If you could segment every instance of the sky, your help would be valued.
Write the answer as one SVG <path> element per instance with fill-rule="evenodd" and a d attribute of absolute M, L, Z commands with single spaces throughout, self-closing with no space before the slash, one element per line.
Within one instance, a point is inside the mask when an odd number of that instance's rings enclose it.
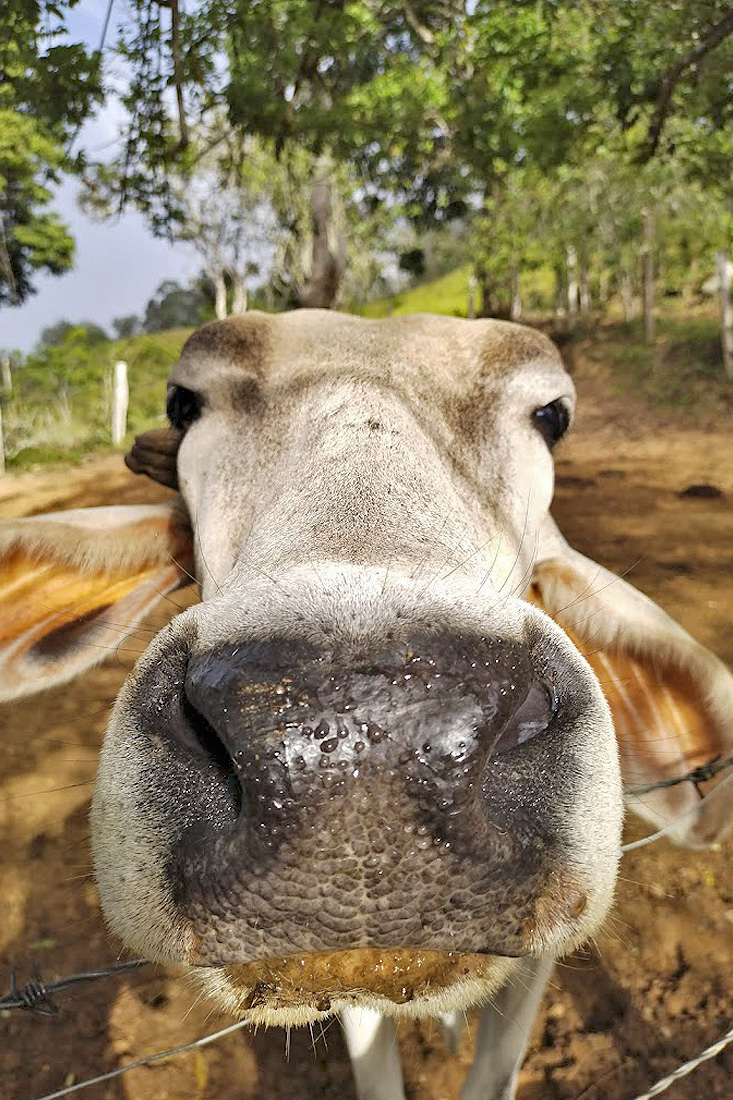
<path fill-rule="evenodd" d="M 129 212 L 114 222 L 97 222 L 81 212 L 76 201 L 79 183 L 67 177 L 61 184 L 51 206 L 69 226 L 76 242 L 76 258 L 73 270 L 59 277 L 39 275 L 34 280 L 37 291 L 22 307 L 3 307 L 0 311 L 0 348 L 29 351 L 38 340 L 42 329 L 60 319 L 95 321 L 107 329 L 114 317 L 141 313 L 158 285 L 165 279 L 187 280 L 199 270 L 200 264 L 192 248 L 184 244 L 174 245 L 153 237 L 140 214 Z M 82 129 L 76 144 L 94 156 L 111 147 L 118 135 L 120 108 L 114 103 L 106 107 Z M 69 14 L 70 37 L 98 47 L 108 0 L 82 0 Z M 107 46 L 116 40 L 114 9 L 107 37 Z"/>

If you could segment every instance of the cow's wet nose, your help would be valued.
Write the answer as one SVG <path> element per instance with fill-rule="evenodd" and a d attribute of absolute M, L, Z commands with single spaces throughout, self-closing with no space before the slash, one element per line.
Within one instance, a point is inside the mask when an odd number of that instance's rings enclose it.
<path fill-rule="evenodd" d="M 403 644 L 358 651 L 328 651 L 283 639 L 228 645 L 191 658 L 186 676 L 183 738 L 225 758 L 243 793 L 243 816 L 253 825 L 276 832 L 281 818 L 312 811 L 325 800 L 331 802 L 355 787 L 391 788 L 396 798 L 406 784 L 421 803 L 442 806 L 450 817 L 451 807 L 464 809 L 479 797 L 488 760 L 504 752 L 518 753 L 551 725 L 557 703 L 550 677 L 537 672 L 526 645 L 501 639 L 449 637 L 416 637 Z"/>

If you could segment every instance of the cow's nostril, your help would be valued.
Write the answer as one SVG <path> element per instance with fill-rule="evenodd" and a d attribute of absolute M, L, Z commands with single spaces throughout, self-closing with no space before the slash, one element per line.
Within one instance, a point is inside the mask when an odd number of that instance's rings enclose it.
<path fill-rule="evenodd" d="M 221 775 L 228 782 L 239 798 L 239 784 L 234 765 L 229 753 L 213 727 L 193 705 L 185 694 L 176 709 L 172 724 L 177 742 L 195 756 L 214 766 Z"/>
<path fill-rule="evenodd" d="M 534 680 L 531 685 L 524 701 L 509 719 L 494 745 L 492 754 L 508 751 L 523 744 L 548 728 L 556 710 L 556 700 L 550 689 L 544 682 Z"/>

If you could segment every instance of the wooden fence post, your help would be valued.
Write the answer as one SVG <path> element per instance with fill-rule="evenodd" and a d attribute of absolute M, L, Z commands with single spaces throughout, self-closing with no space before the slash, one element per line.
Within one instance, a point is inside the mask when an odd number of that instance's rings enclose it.
<path fill-rule="evenodd" d="M 733 307 L 730 294 L 730 276 L 727 253 L 723 250 L 716 252 L 716 261 L 718 273 L 721 328 L 721 339 L 724 369 L 728 378 L 733 378 Z"/>
<path fill-rule="evenodd" d="M 113 444 L 118 445 L 122 442 L 126 433 L 127 423 L 127 414 L 129 398 L 129 390 L 127 376 L 127 362 L 118 360 L 114 365 L 112 396 L 112 407 L 111 432 Z"/>
<path fill-rule="evenodd" d="M 467 290 L 467 318 L 474 319 L 476 315 L 476 295 L 478 288 L 478 281 L 475 275 L 471 274 L 468 279 Z"/>
<path fill-rule="evenodd" d="M 12 389 L 12 383 L 11 362 L 9 356 L 4 356 L 0 361 L 0 371 L 3 391 L 7 394 L 11 393 Z"/>
<path fill-rule="evenodd" d="M 567 314 L 569 327 L 573 327 L 576 321 L 578 306 L 578 290 L 577 263 L 577 249 L 572 245 L 568 245 L 566 251 L 567 279 Z"/>
<path fill-rule="evenodd" d="M 643 218 L 643 241 L 641 257 L 642 257 L 644 317 L 644 338 L 646 343 L 652 345 L 655 340 L 655 284 L 654 261 L 654 237 L 655 227 L 653 214 L 649 209 L 642 212 Z"/>

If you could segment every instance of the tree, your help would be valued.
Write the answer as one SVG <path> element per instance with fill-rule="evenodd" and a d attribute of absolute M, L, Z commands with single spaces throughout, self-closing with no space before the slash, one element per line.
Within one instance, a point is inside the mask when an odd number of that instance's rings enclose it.
<path fill-rule="evenodd" d="M 114 318 L 112 321 L 112 328 L 115 334 L 118 339 L 128 339 L 138 334 L 141 329 L 141 321 L 136 315 L 132 314 Z"/>
<path fill-rule="evenodd" d="M 66 342 L 70 334 L 74 334 L 74 338 L 78 341 L 84 341 L 89 345 L 106 341 L 108 338 L 107 334 L 101 326 L 92 321 L 81 321 L 73 323 L 66 320 L 60 320 L 51 325 L 46 327 L 41 331 L 40 344 L 47 347 L 60 346 Z"/>
<path fill-rule="evenodd" d="M 73 257 L 73 240 L 61 220 L 47 208 L 52 200 L 52 187 L 62 171 L 80 167 L 80 158 L 73 159 L 69 152 L 69 141 L 101 96 L 99 55 L 88 53 L 82 45 L 59 41 L 64 35 L 64 15 L 76 0 L 9 0 L 3 7 L 3 27 L 0 36 L 0 304 L 19 304 L 34 292 L 33 275 L 37 270 L 59 275 L 70 268 Z"/>
<path fill-rule="evenodd" d="M 173 280 L 165 280 L 158 287 L 146 306 L 142 329 L 149 334 L 177 327 L 194 327 L 210 317 L 210 303 L 200 279 L 186 287 Z"/>
<path fill-rule="evenodd" d="M 127 111 L 124 147 L 114 164 L 98 167 L 93 183 L 120 206 L 135 202 L 158 231 L 169 232 L 177 217 L 178 199 L 171 174 L 185 175 L 212 152 L 258 139 L 286 168 L 309 166 L 296 203 L 307 207 L 287 226 L 291 237 L 281 248 L 299 268 L 291 287 L 290 302 L 333 304 L 348 264 L 348 238 L 359 226 L 351 211 L 368 216 L 379 206 L 423 229 L 509 207 L 502 196 L 515 172 L 533 171 L 549 178 L 562 168 L 579 174 L 599 148 L 608 148 L 627 168 L 673 158 L 689 179 L 730 181 L 733 134 L 729 75 L 733 57 L 733 17 L 725 0 L 664 4 L 644 0 L 446 0 L 208 0 L 184 12 L 176 0 L 134 0 L 118 46 L 132 76 L 122 100 Z M 588 304 L 592 261 L 575 242 L 565 241 L 562 264 L 575 255 L 581 298 Z"/>
<path fill-rule="evenodd" d="M 258 273 L 261 267 L 269 265 L 275 244 L 276 218 L 268 193 L 278 167 L 261 143 L 249 138 L 235 155 L 218 159 L 211 157 L 201 160 L 194 171 L 178 182 L 176 193 L 177 214 L 171 225 L 171 233 L 176 239 L 190 243 L 201 258 L 204 270 L 215 291 L 215 315 L 221 319 L 228 315 L 227 281 L 232 287 L 231 312 L 237 314 L 245 312 L 247 305 L 247 280 Z"/>

